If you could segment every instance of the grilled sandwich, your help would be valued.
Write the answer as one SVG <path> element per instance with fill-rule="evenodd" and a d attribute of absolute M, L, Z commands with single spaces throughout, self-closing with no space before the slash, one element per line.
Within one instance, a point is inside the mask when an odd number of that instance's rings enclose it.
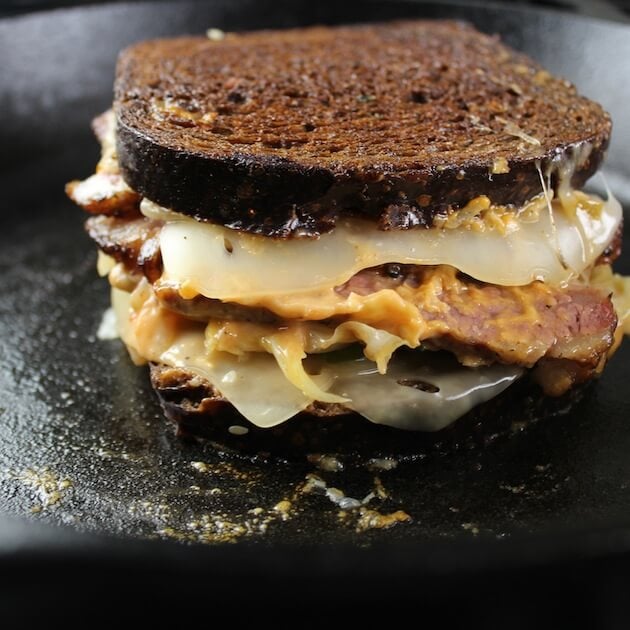
<path fill-rule="evenodd" d="M 168 416 L 184 427 L 220 426 L 240 435 L 306 421 L 315 435 L 347 421 L 362 430 L 357 417 L 398 429 L 439 431 L 463 417 L 514 404 L 514 392 L 526 390 L 530 400 L 566 396 L 598 375 L 621 339 L 630 311 L 627 282 L 610 269 L 621 248 L 622 209 L 611 193 L 605 198 L 581 190 L 603 161 L 612 122 L 600 105 L 578 94 L 575 87 L 493 37 L 454 21 L 402 21 L 389 23 L 177 38 L 142 42 L 122 51 L 118 61 L 113 109 L 93 121 L 103 155 L 93 176 L 67 185 L 68 195 L 91 215 L 85 227 L 99 249 L 99 272 L 108 276 L 120 334 L 136 363 L 150 363 L 152 383 Z"/>

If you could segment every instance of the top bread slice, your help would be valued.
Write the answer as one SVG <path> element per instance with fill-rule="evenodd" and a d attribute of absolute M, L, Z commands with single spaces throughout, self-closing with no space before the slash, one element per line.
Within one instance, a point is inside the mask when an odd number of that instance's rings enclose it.
<path fill-rule="evenodd" d="M 478 195 L 486 195 L 496 204 L 521 204 L 542 190 L 538 166 L 550 173 L 552 186 L 557 184 L 559 167 L 568 165 L 574 187 L 579 187 L 598 169 L 611 132 L 610 118 L 598 104 L 579 95 L 571 83 L 550 75 L 532 60 L 466 24 L 452 21 L 406 21 L 389 23 L 229 34 L 218 41 L 196 36 L 143 42 L 124 50 L 119 57 L 115 89 L 118 158 L 123 175 L 130 187 L 158 204 L 192 216 L 240 230 L 276 237 L 315 236 L 333 228 L 340 216 L 356 215 L 371 219 L 383 230 L 432 225 L 435 215 L 457 210 Z"/>

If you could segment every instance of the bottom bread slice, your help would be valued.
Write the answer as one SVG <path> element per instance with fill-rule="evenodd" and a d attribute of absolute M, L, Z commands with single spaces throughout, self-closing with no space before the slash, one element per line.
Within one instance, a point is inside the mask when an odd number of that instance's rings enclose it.
<path fill-rule="evenodd" d="M 270 429 L 262 429 L 249 422 L 223 397 L 209 381 L 187 370 L 154 363 L 150 365 L 151 383 L 167 418 L 174 422 L 181 437 L 198 437 L 209 439 L 225 450 L 293 460 L 309 454 L 337 454 L 358 462 L 378 458 L 394 458 L 399 461 L 413 459 L 433 453 L 441 453 L 486 446 L 502 436 L 519 432 L 529 425 L 542 419 L 563 414 L 571 410 L 583 396 L 590 382 L 576 386 L 560 397 L 544 396 L 540 387 L 526 376 L 498 396 L 474 408 L 450 426 L 435 433 L 407 432 L 372 423 L 340 404 L 314 403 L 290 420 Z"/>

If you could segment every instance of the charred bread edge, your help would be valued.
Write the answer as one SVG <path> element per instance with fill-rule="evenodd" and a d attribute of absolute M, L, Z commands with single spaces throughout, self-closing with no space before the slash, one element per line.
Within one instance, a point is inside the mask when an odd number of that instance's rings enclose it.
<path fill-rule="evenodd" d="M 609 142 L 609 127 L 577 142 L 561 145 L 536 158 L 508 159 L 509 173 L 491 175 L 492 163 L 476 160 L 446 165 L 441 171 L 435 168 L 396 171 L 391 166 L 375 164 L 369 171 L 349 170 L 305 166 L 293 160 L 269 156 L 256 156 L 238 152 L 221 156 L 170 147 L 134 128 L 119 112 L 117 118 L 117 153 L 123 178 L 131 188 L 157 204 L 201 220 L 248 232 L 272 237 L 315 236 L 331 230 L 339 219 L 346 216 L 362 216 L 376 222 L 381 229 L 406 229 L 417 226 L 430 227 L 436 214 L 461 207 L 477 196 L 486 194 L 494 204 L 521 205 L 541 191 L 540 177 L 536 165 L 539 159 L 542 170 L 552 172 L 552 187 L 557 186 L 557 168 L 573 157 L 573 152 L 586 143 L 592 147 L 588 158 L 576 167 L 571 180 L 573 188 L 580 188 L 597 171 Z M 421 195 L 430 196 L 433 202 L 422 208 L 413 201 Z"/>

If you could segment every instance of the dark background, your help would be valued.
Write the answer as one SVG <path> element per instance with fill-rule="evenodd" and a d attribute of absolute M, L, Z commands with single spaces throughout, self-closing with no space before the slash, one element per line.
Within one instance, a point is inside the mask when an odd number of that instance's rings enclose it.
<path fill-rule="evenodd" d="M 504 4 L 512 6 L 529 5 L 552 8 L 595 17 L 606 19 L 630 22 L 630 0 L 530 0 L 515 2 L 508 0 L 493 0 L 497 4 Z M 0 16 L 13 15 L 50 8 L 85 5 L 90 4 L 99 4 L 98 0 L 0 0 Z M 122 0 L 109 0 L 115 2 Z"/>

